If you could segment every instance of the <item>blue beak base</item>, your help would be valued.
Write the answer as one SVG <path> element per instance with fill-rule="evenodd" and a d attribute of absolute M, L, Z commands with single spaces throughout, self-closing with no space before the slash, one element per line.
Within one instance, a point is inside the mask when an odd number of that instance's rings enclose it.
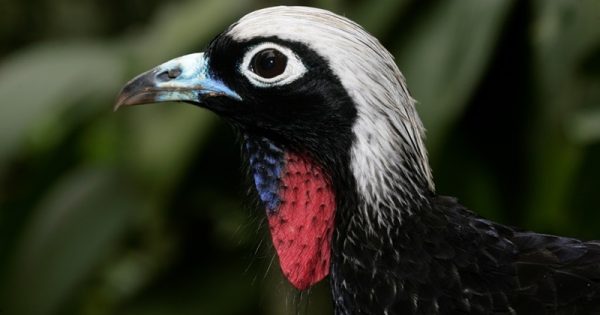
<path fill-rule="evenodd" d="M 131 80 L 123 87 L 118 96 L 114 108 L 115 112 L 120 107 L 162 102 L 183 102 L 202 103 L 206 97 L 225 96 L 240 101 L 241 97 L 222 82 L 211 77 L 208 70 L 208 63 L 203 53 L 195 53 L 173 59 L 137 76 Z"/>

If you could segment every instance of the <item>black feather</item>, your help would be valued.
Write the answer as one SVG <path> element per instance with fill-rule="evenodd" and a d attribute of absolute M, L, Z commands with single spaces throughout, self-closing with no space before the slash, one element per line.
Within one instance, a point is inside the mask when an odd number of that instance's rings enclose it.
<path fill-rule="evenodd" d="M 574 239 L 526 232 L 501 225 L 481 218 L 462 207 L 454 198 L 431 196 L 429 205 L 419 210 L 417 214 L 406 218 L 402 225 L 394 229 L 389 239 L 361 234 L 361 240 L 351 240 L 349 235 L 336 235 L 336 255 L 332 279 L 337 314 L 594 314 L 600 310 L 600 245 L 596 242 L 584 242 Z M 345 226 L 341 230 L 359 228 L 350 220 L 339 224 Z M 360 260 L 360 264 L 351 263 L 352 259 Z"/>

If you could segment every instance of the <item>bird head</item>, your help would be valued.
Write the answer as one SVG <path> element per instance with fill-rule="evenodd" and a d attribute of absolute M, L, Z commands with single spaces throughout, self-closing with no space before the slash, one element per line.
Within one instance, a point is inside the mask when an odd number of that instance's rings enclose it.
<path fill-rule="evenodd" d="M 244 147 L 257 196 L 266 210 L 273 241 L 284 274 L 296 288 L 305 289 L 329 274 L 331 245 L 336 222 L 355 217 L 364 222 L 366 230 L 374 231 L 378 227 L 399 224 L 403 215 L 410 215 L 400 210 L 403 205 L 434 189 L 422 139 L 423 129 L 401 74 L 388 51 L 372 36 L 356 23 L 328 11 L 305 7 L 275 7 L 255 11 L 245 16 L 215 38 L 203 53 L 196 53 L 173 59 L 132 79 L 122 90 L 115 107 L 170 101 L 188 102 L 213 111 L 234 125 L 244 137 Z"/>

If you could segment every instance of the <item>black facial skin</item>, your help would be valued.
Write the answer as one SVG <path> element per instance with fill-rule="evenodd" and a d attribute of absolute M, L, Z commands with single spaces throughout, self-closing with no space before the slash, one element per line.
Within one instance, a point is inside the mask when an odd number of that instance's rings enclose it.
<path fill-rule="evenodd" d="M 212 76 L 222 81 L 244 99 L 240 102 L 224 96 L 204 99 L 202 106 L 215 112 L 229 121 L 243 134 L 249 137 L 266 137 L 283 148 L 303 154 L 307 154 L 321 164 L 334 182 L 335 189 L 350 189 L 349 183 L 353 181 L 349 175 L 349 152 L 353 138 L 352 127 L 357 115 L 355 106 L 338 79 L 328 67 L 328 62 L 305 45 L 272 37 L 256 38 L 246 42 L 238 42 L 225 35 L 220 35 L 212 41 L 205 53 L 209 61 L 209 68 Z M 303 76 L 287 85 L 266 88 L 254 86 L 238 69 L 246 52 L 256 45 L 265 42 L 272 42 L 291 49 L 303 63 L 307 70 Z"/>

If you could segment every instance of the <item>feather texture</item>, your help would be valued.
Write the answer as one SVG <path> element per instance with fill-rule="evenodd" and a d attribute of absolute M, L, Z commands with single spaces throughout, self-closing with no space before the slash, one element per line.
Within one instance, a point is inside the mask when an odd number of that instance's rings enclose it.
<path fill-rule="evenodd" d="M 336 234 L 332 271 L 332 282 L 337 314 L 592 314 L 600 312 L 600 244 L 518 230 L 483 219 L 464 208 L 453 198 L 432 196 L 430 205 L 404 221 L 402 228 L 394 229 L 389 238 L 371 237 L 365 233 L 343 238 L 343 232 Z M 340 223 L 347 230 L 361 231 L 352 222 Z"/>

